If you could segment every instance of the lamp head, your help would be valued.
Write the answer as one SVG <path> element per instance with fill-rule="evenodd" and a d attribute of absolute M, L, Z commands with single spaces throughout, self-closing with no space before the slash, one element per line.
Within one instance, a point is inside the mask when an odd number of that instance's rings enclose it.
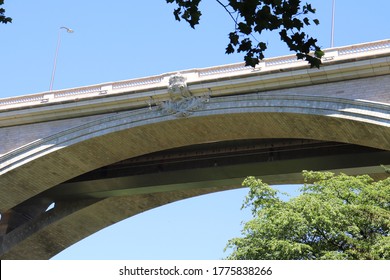
<path fill-rule="evenodd" d="M 68 33 L 72 33 L 75 31 L 73 29 L 65 27 L 61 27 L 61 29 L 65 29 Z"/>

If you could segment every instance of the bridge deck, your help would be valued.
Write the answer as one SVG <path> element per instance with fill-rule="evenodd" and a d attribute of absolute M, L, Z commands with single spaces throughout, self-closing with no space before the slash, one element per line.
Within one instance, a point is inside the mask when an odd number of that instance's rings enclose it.
<path fill-rule="evenodd" d="M 311 71 L 306 61 L 297 60 L 295 55 L 291 55 L 267 59 L 259 63 L 255 68 L 247 67 L 242 63 L 218 66 L 200 69 L 194 69 L 179 71 L 185 78 L 191 92 L 196 96 L 209 95 L 216 96 L 231 95 L 234 88 L 236 94 L 241 93 L 240 84 L 245 83 L 246 90 L 251 89 L 258 91 L 263 91 L 317 84 L 328 83 L 384 74 L 388 74 L 390 59 L 390 40 L 379 41 L 335 48 L 325 50 L 322 69 Z M 0 98 L 0 127 L 57 119 L 81 116 L 149 106 L 170 98 L 166 90 L 169 78 L 177 72 L 128 80 L 80 87 L 6 98 Z M 351 65 L 344 69 L 343 63 Z M 374 63 L 369 59 L 379 60 Z M 72 109 L 72 116 L 68 114 Z"/>

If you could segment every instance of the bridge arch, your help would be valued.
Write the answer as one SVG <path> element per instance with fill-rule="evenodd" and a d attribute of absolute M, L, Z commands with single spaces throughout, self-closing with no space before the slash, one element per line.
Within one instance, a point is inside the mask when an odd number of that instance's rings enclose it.
<path fill-rule="evenodd" d="M 158 106 L 121 112 L 72 128 L 26 145 L 3 156 L 5 160 L 1 167 L 2 171 L 0 192 L 2 211 L 9 209 L 65 181 L 87 172 L 119 161 L 154 152 L 190 145 L 231 140 L 280 138 L 308 139 L 348 143 L 390 151 L 390 108 L 388 104 L 330 97 L 278 95 L 251 93 L 239 97 L 235 96 L 215 97 L 200 100 L 200 105 L 194 109 L 189 106 L 180 111 L 165 111 Z M 14 231 L 10 244 L 11 250 L 3 256 L 13 258 L 25 255 L 26 248 L 36 247 L 37 251 L 29 256 L 36 258 L 49 258 L 70 245 L 102 228 L 141 212 L 170 202 L 197 195 L 232 188 L 237 186 L 222 186 L 217 187 L 119 197 L 97 198 L 90 198 L 68 203 L 63 208 L 60 202 L 54 211 L 46 213 L 33 222 L 36 230 L 31 231 L 31 224 L 27 223 Z M 64 238 L 61 244 L 50 244 L 50 251 L 45 244 L 54 234 Z M 68 237 L 60 233 L 63 228 L 72 233 Z M 96 218 L 96 213 L 111 213 L 100 218 Z M 10 188 L 16 190 L 12 195 L 7 192 Z M 86 229 L 80 231 L 81 224 Z"/>
<path fill-rule="evenodd" d="M 25 186 L 25 196 L 18 194 L 20 201 L 2 201 L 3 210 L 10 208 L 22 201 L 53 186 L 91 170 L 125 159 L 162 150 L 209 142 L 242 139 L 271 138 L 286 138 L 309 139 L 347 143 L 387 150 L 390 150 L 389 128 L 390 124 L 389 105 L 364 101 L 306 96 L 293 97 L 289 96 L 264 96 L 260 94 L 250 94 L 239 100 L 235 97 L 217 98 L 187 118 L 179 118 L 169 114 L 163 114 L 157 109 L 141 109 L 120 113 L 72 128 L 26 145 L 5 155 L 1 168 L 3 186 L 11 187 Z M 38 179 L 36 183 L 25 179 L 24 172 Z M 7 177 L 13 178 L 7 182 Z"/>
<path fill-rule="evenodd" d="M 16 196 L 18 200 L 8 194 L 2 197 L 2 210 L 8 209 L 28 198 L 62 182 L 94 169 L 129 158 L 158 151 L 179 147 L 210 142 L 242 139 L 281 138 L 311 139 L 347 143 L 387 150 L 390 150 L 390 123 L 389 104 L 313 96 L 277 96 L 257 94 L 249 94 L 239 99 L 234 96 L 211 99 L 205 106 L 185 118 L 163 113 L 157 108 L 150 110 L 146 108 L 122 112 L 75 127 L 31 143 L 4 155 L 1 167 L 2 192 L 10 188 L 24 186 Z M 38 180 L 31 180 L 32 176 Z"/>

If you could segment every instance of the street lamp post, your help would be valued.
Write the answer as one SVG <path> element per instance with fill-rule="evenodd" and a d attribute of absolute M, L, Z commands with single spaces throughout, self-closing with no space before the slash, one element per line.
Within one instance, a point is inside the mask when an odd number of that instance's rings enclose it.
<path fill-rule="evenodd" d="M 331 29 L 331 48 L 335 47 L 334 46 L 334 32 L 335 16 L 335 0 L 333 0 L 332 7 L 332 12 Z"/>
<path fill-rule="evenodd" d="M 53 85 L 56 69 L 57 60 L 58 52 L 60 47 L 61 41 L 61 31 L 62 29 L 66 30 L 67 33 L 71 33 L 75 32 L 71 29 L 67 27 L 60 27 L 59 31 L 58 32 L 58 37 L 56 50 L 55 54 L 53 67 L 51 79 L 49 91 L 52 91 Z"/>

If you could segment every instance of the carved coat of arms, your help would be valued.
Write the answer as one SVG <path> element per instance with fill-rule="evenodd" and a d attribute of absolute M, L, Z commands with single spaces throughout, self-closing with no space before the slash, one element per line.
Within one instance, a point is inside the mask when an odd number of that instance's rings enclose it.
<path fill-rule="evenodd" d="M 191 93 L 188 90 L 188 88 L 186 82 L 186 78 L 180 74 L 172 75 L 169 79 L 168 91 L 170 95 L 171 100 L 177 100 L 191 97 Z"/>
<path fill-rule="evenodd" d="M 182 75 L 178 73 L 174 75 L 169 78 L 168 92 L 170 96 L 170 100 L 165 101 L 159 104 L 159 109 L 162 113 L 175 115 L 177 117 L 187 117 L 195 111 L 203 107 L 205 103 L 209 101 L 209 97 L 197 97 L 192 95 L 187 86 L 186 82 L 186 78 Z"/>

